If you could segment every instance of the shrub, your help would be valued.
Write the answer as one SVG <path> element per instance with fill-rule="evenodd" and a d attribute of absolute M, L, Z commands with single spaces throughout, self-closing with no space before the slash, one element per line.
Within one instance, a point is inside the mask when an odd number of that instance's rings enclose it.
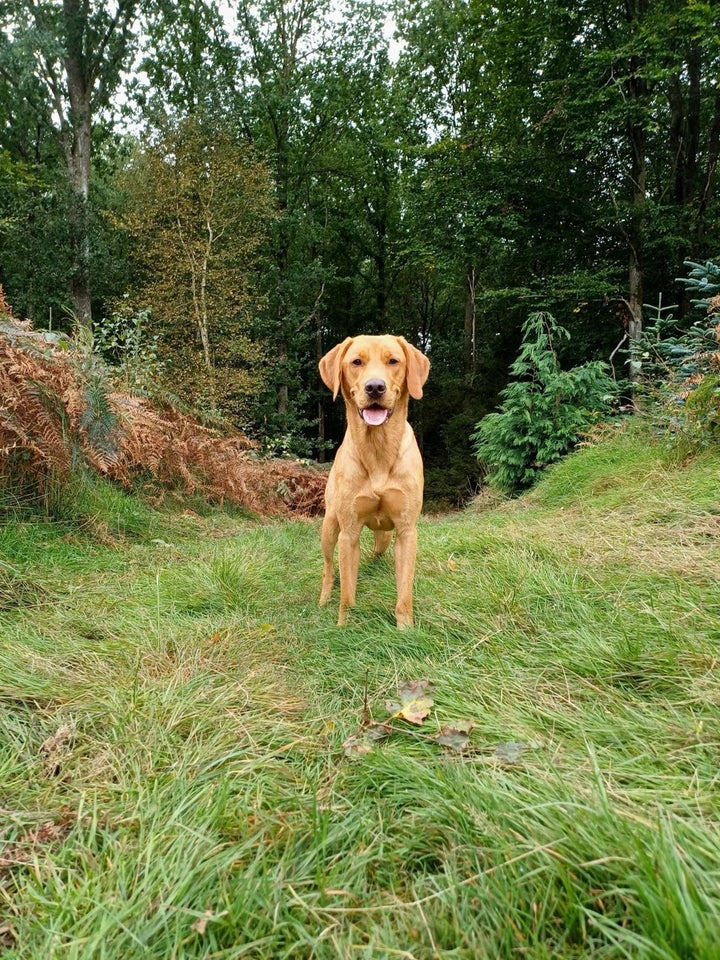
<path fill-rule="evenodd" d="M 514 493 L 531 486 L 546 467 L 568 453 L 591 425 L 609 411 L 610 405 L 617 392 L 616 384 L 607 373 L 607 366 L 600 362 L 590 362 L 563 372 L 556 355 L 553 340 L 569 339 L 568 331 L 559 326 L 549 313 L 539 312 L 530 315 L 523 327 L 523 339 L 519 355 L 510 370 L 515 380 L 501 392 L 500 412 L 491 413 L 479 422 L 472 437 L 476 454 L 488 471 L 487 482 L 507 493 Z"/>
<path fill-rule="evenodd" d="M 162 373 L 164 365 L 158 356 L 158 335 L 148 335 L 150 315 L 148 310 L 134 309 L 125 297 L 116 304 L 110 315 L 95 322 L 93 330 L 93 350 L 111 367 L 115 382 L 127 391 L 151 396 L 157 388 L 158 379 Z"/>

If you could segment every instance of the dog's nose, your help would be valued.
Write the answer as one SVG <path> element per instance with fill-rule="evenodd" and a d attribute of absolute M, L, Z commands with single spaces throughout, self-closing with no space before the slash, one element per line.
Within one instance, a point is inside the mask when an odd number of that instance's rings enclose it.
<path fill-rule="evenodd" d="M 378 399 L 383 396 L 387 389 L 385 381 L 378 379 L 371 379 L 366 382 L 364 386 L 364 390 L 369 397 L 373 399 Z"/>

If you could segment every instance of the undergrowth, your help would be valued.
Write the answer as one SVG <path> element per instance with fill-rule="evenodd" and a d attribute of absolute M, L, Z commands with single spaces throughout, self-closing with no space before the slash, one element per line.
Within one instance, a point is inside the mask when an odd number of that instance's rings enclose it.
<path fill-rule="evenodd" d="M 718 462 L 710 453 L 679 463 L 636 423 L 552 467 L 529 496 L 421 522 L 415 629 L 394 629 L 392 559 L 363 560 L 356 608 L 346 629 L 335 627 L 336 609 L 316 607 L 321 564 L 316 522 L 251 521 L 227 514 L 124 504 L 102 484 L 95 490 L 92 526 L 17 517 L 0 529 L 0 953 L 14 960 L 162 958 L 468 958 L 715 960 L 720 922 L 720 809 L 717 654 L 720 639 Z M 396 718 L 392 735 L 364 754 L 347 756 L 344 746 L 367 712 L 382 722 L 403 681 L 432 680 L 434 703 L 421 728 Z M 466 750 L 446 750 L 425 735 L 462 720 L 474 723 Z"/>
<path fill-rule="evenodd" d="M 170 491 L 233 504 L 258 514 L 316 515 L 322 508 L 326 474 L 294 461 L 262 459 L 251 453 L 256 445 L 238 430 L 209 428 L 169 404 L 152 404 L 146 397 L 122 391 L 108 369 L 82 338 L 59 346 L 25 324 L 8 317 L 0 337 L 0 491 L 5 500 L 42 507 L 47 515 L 62 519 L 77 498 L 77 489 L 90 488 L 103 477 L 128 490 L 143 487 L 156 497 Z"/>

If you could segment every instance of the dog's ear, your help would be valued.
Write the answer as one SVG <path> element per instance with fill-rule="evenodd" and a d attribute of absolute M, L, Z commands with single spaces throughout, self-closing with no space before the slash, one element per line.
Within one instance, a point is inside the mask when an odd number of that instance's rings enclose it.
<path fill-rule="evenodd" d="M 319 369 L 320 375 L 324 383 L 333 393 L 333 400 L 335 400 L 339 392 L 341 383 L 342 361 L 347 350 L 352 342 L 353 337 L 347 337 L 343 342 L 337 345 L 324 355 L 319 362 Z"/>
<path fill-rule="evenodd" d="M 410 395 L 415 399 L 421 399 L 423 395 L 423 386 L 428 378 L 430 367 L 430 361 L 421 351 L 406 341 L 404 337 L 398 338 L 405 354 L 407 368 L 407 384 Z"/>

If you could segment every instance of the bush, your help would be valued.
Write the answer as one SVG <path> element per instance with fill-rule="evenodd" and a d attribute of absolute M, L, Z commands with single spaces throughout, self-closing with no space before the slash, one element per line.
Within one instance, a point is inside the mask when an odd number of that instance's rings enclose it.
<path fill-rule="evenodd" d="M 164 366 L 158 355 L 158 335 L 148 335 L 150 316 L 149 310 L 133 309 L 128 300 L 124 298 L 116 304 L 110 316 L 95 322 L 93 332 L 93 350 L 111 367 L 115 382 L 127 391 L 151 396 L 155 391 Z"/>
<path fill-rule="evenodd" d="M 610 405 L 617 392 L 617 386 L 607 373 L 607 366 L 600 362 L 590 362 L 563 372 L 556 355 L 553 341 L 562 338 L 569 339 L 569 334 L 549 313 L 539 312 L 530 315 L 524 325 L 521 350 L 510 371 L 515 379 L 501 394 L 500 410 L 485 417 L 478 423 L 472 438 L 476 454 L 488 471 L 486 482 L 507 493 L 515 493 L 532 485 L 545 468 L 569 452 L 588 428 L 609 411 Z"/>
<path fill-rule="evenodd" d="M 4 399 L 0 411 L 0 494 L 9 495 L 20 501 L 41 501 L 51 513 L 64 488 L 85 468 L 107 475 L 119 457 L 118 420 L 110 401 L 111 386 L 101 365 L 76 342 L 48 340 L 48 336 L 9 319 L 0 335 L 0 393 Z"/>

